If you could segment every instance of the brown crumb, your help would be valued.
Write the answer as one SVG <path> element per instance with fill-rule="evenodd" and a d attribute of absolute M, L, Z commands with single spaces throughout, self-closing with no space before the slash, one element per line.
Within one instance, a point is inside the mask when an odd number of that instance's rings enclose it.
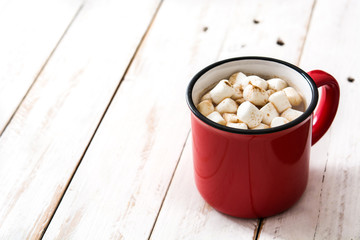
<path fill-rule="evenodd" d="M 203 28 L 203 32 L 206 32 L 208 29 L 208 27 L 206 26 L 204 27 Z"/>
<path fill-rule="evenodd" d="M 350 83 L 354 82 L 355 79 L 353 77 L 349 77 L 347 78 L 348 82 L 352 82 Z"/>
<path fill-rule="evenodd" d="M 256 19 L 253 19 L 253 23 L 256 24 L 260 23 L 260 21 Z"/>
<path fill-rule="evenodd" d="M 285 44 L 283 40 L 279 38 L 278 38 L 276 43 L 278 44 L 276 45 L 283 46 Z"/>

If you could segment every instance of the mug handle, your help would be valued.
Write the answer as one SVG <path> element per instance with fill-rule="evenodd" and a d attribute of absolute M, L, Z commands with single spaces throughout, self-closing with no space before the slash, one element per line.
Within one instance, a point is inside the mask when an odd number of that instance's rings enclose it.
<path fill-rule="evenodd" d="M 339 86 L 335 78 L 329 74 L 323 71 L 319 70 L 315 70 L 308 72 L 308 73 L 315 82 L 316 86 L 322 91 L 321 96 L 317 109 L 314 114 L 313 120 L 312 137 L 312 145 L 314 145 L 326 132 L 330 126 L 334 119 L 337 111 L 339 102 L 340 92 Z"/>

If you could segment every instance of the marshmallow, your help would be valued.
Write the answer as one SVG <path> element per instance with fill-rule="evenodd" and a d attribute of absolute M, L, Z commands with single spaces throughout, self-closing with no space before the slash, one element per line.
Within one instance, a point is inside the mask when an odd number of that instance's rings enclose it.
<path fill-rule="evenodd" d="M 248 129 L 247 125 L 244 123 L 227 123 L 226 126 L 229 127 L 241 129 Z"/>
<path fill-rule="evenodd" d="M 283 80 L 279 78 L 275 78 L 271 79 L 267 81 L 269 89 L 272 89 L 276 91 L 279 91 L 287 87 L 287 85 L 286 81 Z"/>
<path fill-rule="evenodd" d="M 235 102 L 239 105 L 246 101 L 243 97 L 240 98 L 235 100 Z"/>
<path fill-rule="evenodd" d="M 278 117 L 279 117 L 279 115 L 276 109 L 272 103 L 270 102 L 261 108 L 260 111 L 262 112 L 263 116 L 262 122 L 268 125 L 270 125 L 273 118 Z"/>
<path fill-rule="evenodd" d="M 267 90 L 268 86 L 268 82 L 263 79 L 257 76 L 253 75 L 252 76 L 248 76 L 249 83 L 253 85 L 254 86 L 256 86 L 265 90 Z"/>
<path fill-rule="evenodd" d="M 261 123 L 259 125 L 251 129 L 266 129 L 270 128 L 268 125 Z"/>
<path fill-rule="evenodd" d="M 287 109 L 292 107 L 286 95 L 283 91 L 279 91 L 273 94 L 269 97 L 269 101 L 273 104 L 279 113 L 281 113 Z"/>
<path fill-rule="evenodd" d="M 249 101 L 255 105 L 260 106 L 264 106 L 268 101 L 268 93 L 263 89 L 256 86 L 251 85 L 247 85 L 249 86 L 246 86 L 243 92 L 243 96 L 245 100 Z"/>
<path fill-rule="evenodd" d="M 207 118 L 219 124 L 224 125 L 226 124 L 226 122 L 222 117 L 220 113 L 216 111 L 213 112 L 207 116 Z"/>
<path fill-rule="evenodd" d="M 303 112 L 290 108 L 288 109 L 281 114 L 281 117 L 283 117 L 290 121 L 293 121 L 294 120 L 303 114 Z"/>
<path fill-rule="evenodd" d="M 243 72 L 238 72 L 231 75 L 229 80 L 224 79 L 220 81 L 209 91 L 202 95 L 200 103 L 196 106 L 200 113 L 216 123 L 233 128 L 244 129 L 265 129 L 282 125 L 294 120 L 304 113 L 291 107 L 295 107 L 301 104 L 303 100 L 300 94 L 293 88 L 288 86 L 287 82 L 279 78 L 273 78 L 267 81 L 255 75 L 247 76 Z"/>
<path fill-rule="evenodd" d="M 209 92 L 208 92 L 202 96 L 200 101 L 209 100 L 211 100 L 211 97 Z"/>
<path fill-rule="evenodd" d="M 244 77 L 241 81 L 241 88 L 244 89 L 246 89 L 244 88 L 250 84 L 250 83 L 248 78 L 246 77 L 245 79 Z"/>
<path fill-rule="evenodd" d="M 230 113 L 234 113 L 236 112 L 238 107 L 236 103 L 233 99 L 229 98 L 226 98 L 220 102 L 216 107 L 215 109 L 220 113 L 226 113 L 224 112 Z"/>
<path fill-rule="evenodd" d="M 301 96 L 299 94 L 295 89 L 291 87 L 288 87 L 284 89 L 283 90 L 288 98 L 288 99 L 292 106 L 297 106 L 301 104 L 302 100 Z"/>
<path fill-rule="evenodd" d="M 274 118 L 271 122 L 270 128 L 271 126 L 272 128 L 275 127 L 285 124 L 289 122 L 286 118 L 281 117 L 278 117 Z"/>
<path fill-rule="evenodd" d="M 242 80 L 247 77 L 246 76 L 246 75 L 241 72 L 237 72 L 239 73 L 236 73 L 230 76 L 229 81 L 235 88 L 241 87 Z"/>
<path fill-rule="evenodd" d="M 234 87 L 235 93 L 230 97 L 235 100 L 240 98 L 243 97 L 242 90 L 241 92 L 240 88 Z"/>
<path fill-rule="evenodd" d="M 232 88 L 232 87 L 228 80 L 222 80 L 210 91 L 210 95 L 212 99 L 215 104 L 218 104 L 224 99 L 232 96 L 235 92 L 234 88 Z"/>
<path fill-rule="evenodd" d="M 274 92 L 275 94 L 276 90 L 270 89 L 269 88 L 266 92 L 268 93 L 268 96 L 271 96 Z"/>
<path fill-rule="evenodd" d="M 240 121 L 236 114 L 230 113 L 225 113 L 222 115 L 224 119 L 227 123 L 236 123 L 240 122 Z"/>
<path fill-rule="evenodd" d="M 206 116 L 213 112 L 214 111 L 214 107 L 211 101 L 209 100 L 205 100 L 201 102 L 197 105 L 197 108 L 200 112 L 202 114 L 205 116 Z"/>
<path fill-rule="evenodd" d="M 248 125 L 248 127 L 253 128 L 259 125 L 262 120 L 262 114 L 258 108 L 250 102 L 248 100 L 240 105 L 237 111 L 237 115 L 240 120 Z"/>

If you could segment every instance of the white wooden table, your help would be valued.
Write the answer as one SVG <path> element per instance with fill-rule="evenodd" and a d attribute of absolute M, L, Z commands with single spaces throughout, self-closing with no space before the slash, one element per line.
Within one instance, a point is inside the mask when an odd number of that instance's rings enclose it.
<path fill-rule="evenodd" d="M 88 0 L 0 0 L 0 239 L 227 239 L 360 239 L 360 116 L 359 112 L 360 92 L 360 0 L 310 0 L 296 1 L 274 0 L 264 1 L 222 0 Z M 320 69 L 330 72 L 338 81 L 342 90 L 338 114 L 330 130 L 312 149 L 309 184 L 301 200 L 289 210 L 279 215 L 264 219 L 238 219 L 221 214 L 207 205 L 197 192 L 193 180 L 189 112 L 185 102 L 185 91 L 190 78 L 203 67 L 221 59 L 248 55 L 270 56 L 296 64 L 305 70 Z"/>

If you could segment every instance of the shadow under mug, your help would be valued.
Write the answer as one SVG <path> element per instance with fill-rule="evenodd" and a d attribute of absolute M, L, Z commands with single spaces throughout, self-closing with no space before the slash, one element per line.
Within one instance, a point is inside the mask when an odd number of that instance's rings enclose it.
<path fill-rule="evenodd" d="M 204 199 L 213 207 L 219 211 L 236 217 L 251 218 L 268 217 L 279 213 L 291 207 L 302 195 L 307 185 L 309 170 L 310 149 L 325 133 L 330 126 L 336 114 L 338 106 L 340 93 L 337 81 L 329 74 L 320 70 L 315 70 L 308 73 L 289 63 L 275 59 L 263 57 L 239 57 L 216 62 L 197 73 L 189 84 L 187 91 L 187 102 L 191 112 L 191 118 L 195 182 L 198 190 Z M 268 78 L 277 77 L 284 79 L 293 87 L 301 93 L 305 106 L 305 111 L 300 117 L 284 125 L 272 128 L 260 130 L 247 130 L 231 128 L 213 122 L 201 114 L 196 108 L 202 95 L 221 79 L 228 79 L 231 74 L 239 71 Z M 318 86 L 322 90 L 320 100 L 317 108 L 314 112 L 318 102 Z"/>

